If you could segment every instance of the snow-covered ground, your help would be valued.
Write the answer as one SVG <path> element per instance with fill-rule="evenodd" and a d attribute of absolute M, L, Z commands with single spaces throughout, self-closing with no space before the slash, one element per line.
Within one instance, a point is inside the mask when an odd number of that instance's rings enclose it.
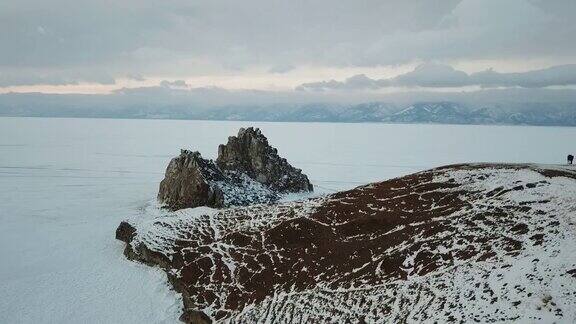
<path fill-rule="evenodd" d="M 216 147 L 243 126 L 258 126 L 284 157 L 310 177 L 318 194 L 354 187 L 363 183 L 386 179 L 445 164 L 465 162 L 512 162 L 563 163 L 567 153 L 576 151 L 576 128 L 479 126 L 281 123 L 77 119 L 0 118 L 0 292 L 0 323 L 174 323 L 180 313 L 181 300 L 167 287 L 162 271 L 127 261 L 122 254 L 123 244 L 114 239 L 114 232 L 120 221 L 139 212 L 155 195 L 169 159 L 179 153 L 180 148 L 199 150 L 206 158 L 215 158 Z"/>
<path fill-rule="evenodd" d="M 183 209 L 172 213 L 160 210 L 152 204 L 137 218 L 129 221 L 136 230 L 134 238 L 124 237 L 130 244 L 129 257 L 166 266 L 179 287 L 188 287 L 185 305 L 223 323 L 334 323 L 357 322 L 360 317 L 368 323 L 434 323 L 461 322 L 576 323 L 576 256 L 573 252 L 576 245 L 576 168 L 567 166 L 495 164 L 467 164 L 427 171 L 317 199 L 268 206 L 260 205 L 219 211 L 208 208 Z M 260 301 L 252 296 L 267 296 Z"/>

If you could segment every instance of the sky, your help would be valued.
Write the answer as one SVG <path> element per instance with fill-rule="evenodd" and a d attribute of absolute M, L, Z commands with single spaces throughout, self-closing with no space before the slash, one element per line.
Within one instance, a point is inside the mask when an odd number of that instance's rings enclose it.
<path fill-rule="evenodd" d="M 299 93 L 333 93 L 357 95 L 364 93 L 390 93 L 410 91 L 475 91 L 488 88 L 576 88 L 576 1 L 572 0 L 362 0 L 352 1 L 324 0 L 308 1 L 250 0 L 244 1 L 228 0 L 4 0 L 0 2 L 0 93 L 26 92 L 106 94 L 134 88 L 146 89 L 159 87 L 182 90 L 204 88 Z"/>

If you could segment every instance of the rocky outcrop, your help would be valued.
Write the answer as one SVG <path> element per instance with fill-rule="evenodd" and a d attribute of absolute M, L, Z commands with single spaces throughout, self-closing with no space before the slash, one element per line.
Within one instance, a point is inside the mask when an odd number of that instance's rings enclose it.
<path fill-rule="evenodd" d="M 199 152 L 194 152 L 182 150 L 180 156 L 172 159 L 166 171 L 165 177 L 160 184 L 158 199 L 170 209 L 174 210 L 202 206 L 217 208 L 274 202 L 279 199 L 279 192 L 271 190 L 243 173 L 232 171 L 221 171 L 213 161 L 202 158 Z"/>
<path fill-rule="evenodd" d="M 136 229 L 126 221 L 123 221 L 118 227 L 116 231 L 116 239 L 122 241 L 126 243 L 130 243 L 134 237 L 136 233 Z"/>
<path fill-rule="evenodd" d="M 185 320 L 195 324 L 208 319 L 218 322 L 244 323 L 271 322 L 287 323 L 356 322 L 576 322 L 576 281 L 572 275 L 576 270 L 576 234 L 576 171 L 569 168 L 527 165 L 473 164 L 443 167 L 322 197 L 296 202 L 225 209 L 193 209 L 180 212 L 174 217 L 143 218 L 141 223 L 133 224 L 137 236 L 124 224 L 121 237 L 132 237 L 125 250 L 127 257 L 164 268 L 174 288 L 183 294 Z"/>
<path fill-rule="evenodd" d="M 223 207 L 225 203 L 222 191 L 214 183 L 225 180 L 225 176 L 213 162 L 202 158 L 199 152 L 193 152 L 185 150 L 181 150 L 181 155 L 171 160 L 166 170 L 165 177 L 161 182 L 158 197 L 159 200 L 174 210 L 183 208 L 200 206 Z"/>
<path fill-rule="evenodd" d="M 308 179 L 300 170 L 293 167 L 284 159 L 278 156 L 277 150 L 269 145 L 267 139 L 257 128 L 240 129 L 237 137 L 230 137 L 228 144 L 219 146 L 219 154 L 216 162 L 202 158 L 201 153 L 183 150 L 179 156 L 171 160 L 166 170 L 165 178 L 161 181 L 158 196 L 158 200 L 172 210 L 202 206 L 207 206 L 216 208 L 274 202 L 278 200 L 282 194 L 314 190 Z"/>
<path fill-rule="evenodd" d="M 228 170 L 245 173 L 251 178 L 276 191 L 283 192 L 291 192 L 312 191 L 313 188 L 306 175 L 302 174 L 301 170 L 293 167 L 283 158 L 279 156 L 276 149 L 270 146 L 267 139 L 258 128 L 251 128 L 240 128 L 237 136 L 232 136 L 228 138 L 228 143 L 220 145 L 218 149 L 218 157 L 215 163 L 223 170 Z"/>

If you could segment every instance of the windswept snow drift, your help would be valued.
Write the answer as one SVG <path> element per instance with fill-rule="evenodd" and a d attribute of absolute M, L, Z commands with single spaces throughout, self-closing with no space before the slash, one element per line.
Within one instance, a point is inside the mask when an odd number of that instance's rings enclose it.
<path fill-rule="evenodd" d="M 128 257 L 165 268 L 175 288 L 183 294 L 185 317 L 200 311 L 217 321 L 241 322 L 378 321 L 394 322 L 449 321 L 576 321 L 576 169 L 535 165 L 470 164 L 443 167 L 310 200 L 221 210 L 191 209 L 153 215 L 159 211 L 153 207 L 146 211 L 147 216 L 132 222 L 137 233 L 128 241 L 125 253 Z"/>

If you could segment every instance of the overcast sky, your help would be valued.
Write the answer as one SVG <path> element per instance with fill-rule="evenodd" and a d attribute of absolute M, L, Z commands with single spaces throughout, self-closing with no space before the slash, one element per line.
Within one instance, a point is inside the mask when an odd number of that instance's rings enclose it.
<path fill-rule="evenodd" d="M 299 92 L 340 91 L 405 91 L 409 89 L 452 90 L 456 91 L 486 88 L 539 88 L 576 87 L 576 53 L 576 0 L 376 0 L 339 1 L 335 0 L 302 1 L 298 0 L 156 0 L 2 0 L 0 4 L 0 92 L 20 91 L 104 93 L 123 88 L 156 86 L 182 89 L 213 86 L 231 89 L 250 89 Z"/>

